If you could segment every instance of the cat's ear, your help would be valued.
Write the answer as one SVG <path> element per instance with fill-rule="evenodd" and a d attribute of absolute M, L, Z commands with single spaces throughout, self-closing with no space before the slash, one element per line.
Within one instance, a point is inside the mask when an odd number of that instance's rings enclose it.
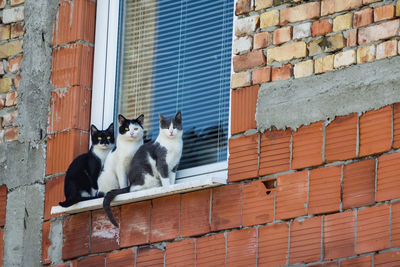
<path fill-rule="evenodd" d="M 114 133 L 114 123 L 111 123 L 107 129 L 108 132 Z"/>
<path fill-rule="evenodd" d="M 96 126 L 92 124 L 91 127 L 91 133 L 93 134 L 97 134 L 98 132 L 98 130 Z"/>
<path fill-rule="evenodd" d="M 166 119 L 159 113 L 158 116 L 159 114 L 159 120 L 162 121 Z"/>
<path fill-rule="evenodd" d="M 143 126 L 144 118 L 144 114 L 142 114 L 136 119 L 141 126 Z"/>
<path fill-rule="evenodd" d="M 119 114 L 118 117 L 118 121 L 120 126 L 121 126 L 125 123 L 126 119 L 122 114 Z"/>
<path fill-rule="evenodd" d="M 183 120 L 182 119 L 181 111 L 178 111 L 175 116 L 175 120 L 179 121 Z"/>

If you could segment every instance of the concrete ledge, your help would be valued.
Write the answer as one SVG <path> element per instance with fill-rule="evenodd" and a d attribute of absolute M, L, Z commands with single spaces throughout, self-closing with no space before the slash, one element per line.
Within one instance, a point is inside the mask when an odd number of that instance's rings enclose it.
<path fill-rule="evenodd" d="M 389 59 L 381 60 L 374 62 L 352 66 L 320 75 L 315 75 L 303 78 L 271 83 L 262 84 L 259 91 L 255 116 L 258 130 L 263 131 L 272 127 L 280 129 L 289 128 L 296 129 L 302 125 L 307 125 L 316 121 L 332 119 L 336 116 L 346 115 L 355 112 L 359 113 L 378 108 L 400 101 L 400 56 Z"/>

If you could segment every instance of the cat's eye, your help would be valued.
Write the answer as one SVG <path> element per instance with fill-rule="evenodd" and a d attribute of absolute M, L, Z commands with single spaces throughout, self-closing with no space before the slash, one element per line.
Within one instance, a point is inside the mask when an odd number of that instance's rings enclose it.
<path fill-rule="evenodd" d="M 134 128 L 135 131 L 139 130 L 137 129 L 139 128 Z"/>
<path fill-rule="evenodd" d="M 130 130 L 128 129 L 130 128 L 125 128 L 126 131 Z"/>
<path fill-rule="evenodd" d="M 101 140 L 102 140 L 102 137 L 99 137 L 96 139 Z"/>
<path fill-rule="evenodd" d="M 109 136 L 107 136 L 107 140 L 110 140 L 112 138 Z"/>
<path fill-rule="evenodd" d="M 174 125 L 173 128 L 174 129 L 178 128 Z"/>

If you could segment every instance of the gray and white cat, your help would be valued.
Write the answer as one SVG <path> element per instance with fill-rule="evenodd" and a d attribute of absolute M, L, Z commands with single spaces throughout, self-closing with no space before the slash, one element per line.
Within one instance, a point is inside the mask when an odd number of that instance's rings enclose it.
<path fill-rule="evenodd" d="M 130 120 L 125 118 L 123 115 L 119 114 L 118 117 L 119 128 L 116 142 L 116 146 L 108 155 L 105 161 L 103 169 L 98 179 L 98 184 L 99 196 L 103 195 L 113 189 L 124 188 L 128 186 L 127 178 L 127 174 L 133 157 L 141 145 L 143 145 L 143 138 L 144 132 L 143 128 L 144 114 L 140 115 L 137 119 Z"/>
<path fill-rule="evenodd" d="M 182 137 L 183 133 L 182 126 L 182 117 L 179 110 L 175 116 L 176 117 L 166 118 L 159 114 L 160 124 L 160 129 L 159 134 L 156 140 L 146 143 L 140 147 L 134 156 L 131 163 L 128 175 L 130 186 L 123 188 L 109 191 L 104 198 L 103 207 L 111 222 L 116 226 L 118 225 L 112 213 L 110 206 L 111 201 L 119 194 L 131 192 L 154 187 L 171 185 L 175 183 L 176 173 L 182 153 L 183 143 Z"/>

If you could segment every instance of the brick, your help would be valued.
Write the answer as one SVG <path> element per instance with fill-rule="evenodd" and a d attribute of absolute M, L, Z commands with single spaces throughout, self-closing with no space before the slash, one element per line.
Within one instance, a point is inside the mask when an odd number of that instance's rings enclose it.
<path fill-rule="evenodd" d="M 234 54 L 239 54 L 248 52 L 253 49 L 252 48 L 253 38 L 250 36 L 245 36 L 234 40 L 232 48 Z"/>
<path fill-rule="evenodd" d="M 308 264 L 307 267 L 339 267 L 338 262 L 334 262 L 331 261 L 327 262 L 326 262 L 314 264 Z"/>
<path fill-rule="evenodd" d="M 11 33 L 10 28 L 11 28 L 10 25 L 3 25 L 5 26 L 0 26 L 0 40 L 6 40 L 10 39 L 10 31 Z"/>
<path fill-rule="evenodd" d="M 246 265 L 251 266 L 256 266 L 257 241 L 257 228 L 250 228 L 246 229 L 233 231 L 227 233 L 227 266 L 237 267 Z"/>
<path fill-rule="evenodd" d="M 311 170 L 310 172 L 308 214 L 320 214 L 334 212 L 339 211 L 340 207 L 341 189 L 341 166 L 332 166 L 323 168 Z"/>
<path fill-rule="evenodd" d="M 273 0 L 255 0 L 255 10 L 257 11 L 262 9 L 266 9 L 267 8 L 272 7 L 273 3 Z"/>
<path fill-rule="evenodd" d="M 243 18 L 236 20 L 235 27 L 235 35 L 238 36 L 252 32 L 253 32 L 258 28 L 259 22 L 259 17 L 258 15 L 256 16 L 252 16 Z"/>
<path fill-rule="evenodd" d="M 364 209 L 358 211 L 357 220 L 357 234 L 356 253 L 360 254 L 384 249 L 389 248 L 390 214 L 389 205 L 385 204 L 386 205 L 377 206 Z"/>
<path fill-rule="evenodd" d="M 304 23 L 296 25 L 293 26 L 293 38 L 294 40 L 299 39 L 306 38 L 311 36 L 311 27 L 312 23 L 311 22 L 308 22 Z"/>
<path fill-rule="evenodd" d="M 275 130 L 267 131 L 261 135 L 260 154 L 260 166 L 259 175 L 264 175 L 286 171 L 290 169 L 290 152 L 291 132 L 288 128 L 288 130 L 282 131 Z"/>
<path fill-rule="evenodd" d="M 21 79 L 21 75 L 19 73 L 18 76 L 17 74 L 13 80 L 14 86 L 16 90 L 19 88 Z"/>
<path fill-rule="evenodd" d="M 247 72 L 233 73 L 231 77 L 231 88 L 234 89 L 249 86 L 251 85 L 251 74 L 248 70 Z"/>
<path fill-rule="evenodd" d="M 324 52 L 325 49 L 327 45 L 326 39 L 324 38 L 320 38 L 311 41 L 307 44 L 308 54 L 309 56 L 313 56 L 321 53 Z"/>
<path fill-rule="evenodd" d="M 228 163 L 228 182 L 242 180 L 250 178 L 257 177 L 258 173 L 258 135 L 252 135 L 250 136 L 244 136 L 237 138 L 229 140 L 229 149 L 230 153 Z"/>
<path fill-rule="evenodd" d="M 258 243 L 258 266 L 282 266 L 287 264 L 288 252 L 289 227 L 287 223 L 280 223 L 276 224 L 265 226 L 259 228 Z"/>
<path fill-rule="evenodd" d="M 71 44 L 64 47 L 53 49 L 52 59 L 52 73 L 51 78 L 54 88 L 62 88 L 70 86 L 82 86 L 90 88 L 92 87 L 93 58 L 94 48 L 83 44 L 77 43 L 79 44 Z"/>
<path fill-rule="evenodd" d="M 94 256 L 82 259 L 77 261 L 77 267 L 98 267 L 105 266 L 105 259 L 104 255 L 100 256 Z"/>
<path fill-rule="evenodd" d="M 0 229 L 0 241 L 1 239 L 0 246 L 0 267 L 4 266 L 3 265 L 3 259 L 4 245 L 4 241 L 3 243 L 4 237 L 4 230 L 5 232 L 4 228 L 2 229 Z"/>
<path fill-rule="evenodd" d="M 395 148 L 399 148 L 400 146 L 400 103 L 395 103 L 393 106 L 393 147 Z M 1 103 L 0 105 L 1 107 Z"/>
<path fill-rule="evenodd" d="M 358 64 L 363 63 L 370 62 L 375 60 L 375 54 L 376 48 L 375 50 L 375 45 L 369 45 L 371 46 L 366 46 L 358 48 L 357 51 L 357 62 Z"/>
<path fill-rule="evenodd" d="M 315 67 L 314 65 L 315 72 L 316 74 L 328 72 L 333 70 L 334 55 L 329 55 L 327 56 L 318 58 L 314 60 L 314 61 Z"/>
<path fill-rule="evenodd" d="M 328 34 L 328 33 L 332 32 L 332 23 L 330 19 L 324 19 L 322 20 L 321 20 L 313 22 L 311 28 L 313 38 L 314 37 Z"/>
<path fill-rule="evenodd" d="M 65 200 L 64 191 L 64 183 L 65 175 L 61 175 L 47 180 L 46 182 L 45 189 L 45 199 L 44 208 L 45 206 L 44 213 L 44 220 L 47 220 L 60 215 L 51 215 L 51 207 L 53 206 L 57 206 L 59 202 Z"/>
<path fill-rule="evenodd" d="M 5 106 L 8 107 L 17 105 L 18 101 L 18 92 L 14 91 L 15 92 L 11 92 L 7 93 L 5 102 Z"/>
<path fill-rule="evenodd" d="M 394 250 L 396 251 L 381 252 L 383 253 L 375 254 L 374 257 L 374 266 L 379 267 L 394 267 L 399 265 L 400 263 L 400 250 Z"/>
<path fill-rule="evenodd" d="M 344 38 L 342 33 L 339 33 L 328 37 L 326 37 L 326 41 L 325 52 L 331 52 L 342 49 L 343 48 L 346 46 L 346 39 Z"/>
<path fill-rule="evenodd" d="M 296 132 L 293 133 L 292 169 L 300 169 L 305 167 L 316 166 L 322 164 L 322 157 L 323 135 L 323 122 L 317 122 L 309 125 L 300 127 Z"/>
<path fill-rule="evenodd" d="M 5 73 L 5 69 L 4 71 L 5 67 L 4 64 L 1 60 L 0 63 L 0 75 L 6 74 Z"/>
<path fill-rule="evenodd" d="M 278 68 L 272 68 L 272 72 L 271 77 L 272 75 L 272 81 L 277 81 L 289 79 L 292 75 L 292 65 L 290 64 L 285 64 Z"/>
<path fill-rule="evenodd" d="M 69 165 L 75 157 L 88 151 L 89 134 L 76 129 L 71 130 L 55 134 L 47 135 L 47 148 L 46 155 L 47 153 L 46 166 L 46 175 L 64 172 L 66 171 Z"/>
<path fill-rule="evenodd" d="M 11 78 L 8 77 L 0 79 L 0 93 L 6 93 L 12 90 L 11 83 L 12 83 Z"/>
<path fill-rule="evenodd" d="M 186 237 L 204 234 L 210 232 L 211 227 L 210 224 L 210 206 L 211 190 L 203 190 L 184 194 L 181 195 L 180 220 L 180 237 Z"/>
<path fill-rule="evenodd" d="M 5 224 L 6 218 L 6 214 L 7 196 L 7 186 L 3 185 L 1 186 L 0 187 L 0 226 L 4 226 Z M 2 240 L 1 238 L 0 240 Z"/>
<path fill-rule="evenodd" d="M 396 4 L 396 9 L 395 14 L 396 16 L 400 16 L 400 1 L 397 1 Z"/>
<path fill-rule="evenodd" d="M 3 128 L 4 127 L 12 126 L 15 122 L 18 115 L 18 110 L 12 110 L 14 111 L 9 111 L 2 116 L 0 120 L 0 122 L 2 118 L 2 120 L 1 124 Z"/>
<path fill-rule="evenodd" d="M 319 260 L 321 256 L 321 225 L 322 217 L 315 217 L 302 220 L 296 220 L 291 224 L 290 235 L 290 254 L 289 256 L 290 264 L 305 262 L 311 262 Z"/>
<path fill-rule="evenodd" d="M 383 0 L 363 0 L 363 5 L 366 5 L 377 2 L 381 1 Z"/>
<path fill-rule="evenodd" d="M 195 266 L 195 240 L 193 239 L 186 239 L 188 240 L 184 240 L 167 244 L 166 247 L 166 255 L 165 260 L 166 266 L 174 266 L 178 267 Z"/>
<path fill-rule="evenodd" d="M 400 202 L 396 202 L 391 204 L 391 234 L 390 238 L 391 242 L 391 247 L 396 247 L 400 246 Z"/>
<path fill-rule="evenodd" d="M 6 0 L 0 0 L 0 8 L 3 9 L 6 5 Z"/>
<path fill-rule="evenodd" d="M 12 127 L 4 130 L 4 141 L 6 142 L 17 141 L 18 139 L 18 127 Z"/>
<path fill-rule="evenodd" d="M 47 221 L 42 223 L 42 241 L 41 245 L 42 249 L 42 264 L 50 264 L 51 262 L 50 256 L 49 253 L 49 249 L 51 245 L 50 235 L 51 221 Z M 4 242 L 3 241 L 2 237 L 0 240 L 0 243 Z M 1 260 L 0 262 L 0 267 L 1 265 Z"/>
<path fill-rule="evenodd" d="M 144 202 L 139 202 L 121 206 L 121 211 L 120 234 L 120 247 L 128 247 L 140 244 L 144 244 L 149 242 L 150 222 L 150 209 L 151 201 L 142 201 Z"/>
<path fill-rule="evenodd" d="M 238 227 L 241 225 L 242 196 L 242 184 L 233 184 L 220 187 L 212 189 L 212 205 L 211 226 L 211 230 L 214 231 Z"/>
<path fill-rule="evenodd" d="M 362 6 L 362 0 L 350 0 L 346 1 L 338 0 L 323 0 L 321 4 L 321 16 L 325 16 L 331 14 L 347 10 L 351 10 L 359 7 Z"/>
<path fill-rule="evenodd" d="M 235 11 L 235 15 L 237 16 L 243 14 L 248 13 L 253 10 L 252 3 L 252 1 L 250 0 L 239 0 L 236 2 Z"/>
<path fill-rule="evenodd" d="M 400 198 L 400 193 L 398 189 L 400 184 L 398 178 L 400 174 L 400 169 L 398 163 L 400 159 L 400 153 L 393 154 L 382 156 L 378 158 L 378 169 L 377 182 L 376 197 L 376 201 L 380 202 L 382 201 L 389 200 L 397 198 Z"/>
<path fill-rule="evenodd" d="M 6 9 L 3 10 L 2 22 L 5 24 L 7 24 L 24 20 L 24 6 L 17 6 L 19 7 L 15 7 Z"/>
<path fill-rule="evenodd" d="M 275 61 L 283 62 L 289 60 L 301 58 L 306 56 L 307 54 L 306 43 L 302 41 L 301 41 L 293 43 L 287 44 L 277 47 L 275 47 L 267 49 L 267 54 L 268 64 L 270 64 Z"/>
<path fill-rule="evenodd" d="M 347 51 L 336 53 L 334 59 L 334 68 L 338 68 L 351 65 L 356 63 L 356 51 L 354 50 L 347 50 Z"/>
<path fill-rule="evenodd" d="M 125 250 L 117 251 L 106 255 L 106 266 L 121 267 L 126 267 L 130 266 L 133 267 L 135 262 L 135 258 L 134 251 L 131 249 L 127 249 Z"/>
<path fill-rule="evenodd" d="M 271 33 L 269 32 L 261 32 L 254 35 L 254 43 L 253 48 L 256 49 L 264 48 L 270 46 L 272 42 L 271 39 Z"/>
<path fill-rule="evenodd" d="M 389 57 L 396 56 L 397 54 L 397 40 L 392 40 L 388 41 L 378 44 L 376 50 L 376 59 L 380 59 Z"/>
<path fill-rule="evenodd" d="M 151 223 L 150 228 L 150 241 L 151 243 L 174 239 L 179 236 L 179 219 L 180 195 L 173 195 L 165 197 L 153 199 L 151 202 L 152 204 L 150 220 Z"/>
<path fill-rule="evenodd" d="M 360 150 L 359 152 L 360 156 L 364 156 L 383 152 L 389 150 L 391 146 L 392 119 L 392 106 L 388 106 L 377 110 L 368 111 L 360 117 Z"/>
<path fill-rule="evenodd" d="M 349 46 L 353 46 L 357 45 L 357 29 L 353 29 L 346 32 L 346 38 L 347 42 L 346 45 Z"/>
<path fill-rule="evenodd" d="M 398 18 L 397 20 L 393 20 L 381 23 L 381 24 L 371 26 L 364 28 L 358 30 L 358 43 L 360 44 L 364 44 L 373 42 L 379 40 L 386 39 L 399 35 L 400 21 Z"/>
<path fill-rule="evenodd" d="M 91 90 L 79 86 L 75 86 L 66 90 L 56 90 L 51 92 L 49 122 L 48 133 L 54 133 L 62 131 L 66 129 L 78 129 L 88 131 L 90 122 L 90 108 Z"/>
<path fill-rule="evenodd" d="M 300 78 L 312 75 L 314 71 L 314 65 L 313 60 L 308 60 L 306 61 L 300 62 L 295 64 L 294 69 L 294 74 L 295 78 Z"/>
<path fill-rule="evenodd" d="M 395 9 L 394 5 L 390 5 L 391 4 L 387 5 L 381 6 L 374 8 L 374 20 L 375 22 L 383 20 L 388 19 L 394 18 L 395 14 Z"/>
<path fill-rule="evenodd" d="M 264 67 L 256 69 L 252 72 L 252 80 L 253 84 L 258 84 L 268 82 L 272 81 L 271 80 L 271 66 L 266 66 L 268 67 Z"/>
<path fill-rule="evenodd" d="M 233 67 L 235 72 L 238 72 L 246 69 L 250 69 L 261 65 L 265 65 L 266 62 L 265 57 L 262 50 L 256 50 L 243 55 L 238 55 L 233 57 Z"/>
<path fill-rule="evenodd" d="M 248 87 L 232 91 L 232 98 L 231 102 L 232 108 L 231 117 L 231 130 L 232 134 L 233 134 L 256 128 L 257 127 L 255 119 L 256 106 L 257 100 L 258 95 L 259 85 Z"/>
<path fill-rule="evenodd" d="M 279 28 L 273 31 L 273 44 L 277 45 L 280 44 L 284 43 L 291 40 L 292 36 L 292 26 L 288 26 L 280 28 Z"/>
<path fill-rule="evenodd" d="M 143 248 L 138 248 L 137 252 L 136 265 L 138 267 L 163 267 L 164 265 L 164 251 L 156 248 L 142 247 Z"/>
<path fill-rule="evenodd" d="M 2 109 L 5 105 L 5 99 L 4 98 L 0 96 L 0 109 Z"/>
<path fill-rule="evenodd" d="M 334 18 L 333 21 L 333 30 L 334 32 L 346 30 L 350 29 L 352 26 L 353 14 L 351 13 L 347 13 L 349 14 L 340 15 Z"/>
<path fill-rule="evenodd" d="M 226 250 L 225 245 L 226 239 L 225 241 L 225 236 L 222 232 L 221 234 L 219 234 L 198 238 L 196 242 L 196 266 L 201 267 L 201 266 L 205 267 L 212 266 L 225 266 Z"/>
<path fill-rule="evenodd" d="M 266 223 L 274 221 L 274 209 L 275 189 L 273 185 L 275 181 L 274 180 L 270 181 L 260 180 L 262 181 L 255 181 L 244 185 L 243 194 L 243 209 L 242 222 L 243 226 L 248 226 Z M 272 184 L 272 188 L 268 188 L 271 182 Z"/>
<path fill-rule="evenodd" d="M 90 212 L 87 212 L 69 216 L 64 219 L 63 226 L 63 236 L 62 259 L 64 260 L 86 255 L 90 254 L 89 253 L 89 247 L 90 225 Z"/>
<path fill-rule="evenodd" d="M 354 14 L 353 21 L 353 27 L 356 28 L 362 27 L 367 25 L 373 23 L 373 9 L 371 8 L 367 8 L 355 12 Z"/>
<path fill-rule="evenodd" d="M 293 7 L 282 9 L 280 12 L 280 25 L 284 25 L 288 23 L 296 22 L 306 20 L 318 18 L 320 15 L 320 2 L 311 2 L 313 3 L 308 3 L 300 5 Z"/>
<path fill-rule="evenodd" d="M 91 254 L 109 251 L 119 249 L 120 232 L 120 228 L 113 225 L 108 218 L 104 211 L 105 210 L 97 210 L 92 212 L 91 229 Z M 111 209 L 117 221 L 120 222 L 120 207 L 116 207 Z"/>
<path fill-rule="evenodd" d="M 324 238 L 323 242 L 324 254 L 324 260 L 348 257 L 355 255 L 355 216 L 354 211 L 348 211 L 335 214 L 324 216 Z"/>
<path fill-rule="evenodd" d="M 8 71 L 6 72 L 9 72 L 14 73 L 19 71 L 20 69 L 20 65 L 22 60 L 22 56 L 20 56 L 9 60 L 8 63 Z"/>
<path fill-rule="evenodd" d="M 374 204 L 375 200 L 375 159 L 371 159 L 349 164 L 344 166 L 343 173 L 343 209 L 346 209 L 359 207 Z"/>
<path fill-rule="evenodd" d="M 18 37 L 23 36 L 25 32 L 23 26 L 23 24 L 21 23 L 16 23 L 11 25 L 11 36 L 10 36 L 12 39 Z"/>
<path fill-rule="evenodd" d="M 260 16 L 260 28 L 267 28 L 273 26 L 279 25 L 279 11 L 277 10 L 273 10 L 262 13 Z"/>
<path fill-rule="evenodd" d="M 307 215 L 306 205 L 307 206 L 308 176 L 308 171 L 303 171 L 299 172 L 277 176 L 277 185 L 276 190 L 277 194 L 276 201 L 276 212 L 275 219 L 287 219 Z"/>
<path fill-rule="evenodd" d="M 11 0 L 10 2 L 10 6 L 15 6 L 21 4 L 25 2 L 24 0 Z"/>
<path fill-rule="evenodd" d="M 340 266 L 343 267 L 351 267 L 355 266 L 360 267 L 372 267 L 372 256 L 362 256 L 364 257 L 359 257 L 340 261 Z"/>

